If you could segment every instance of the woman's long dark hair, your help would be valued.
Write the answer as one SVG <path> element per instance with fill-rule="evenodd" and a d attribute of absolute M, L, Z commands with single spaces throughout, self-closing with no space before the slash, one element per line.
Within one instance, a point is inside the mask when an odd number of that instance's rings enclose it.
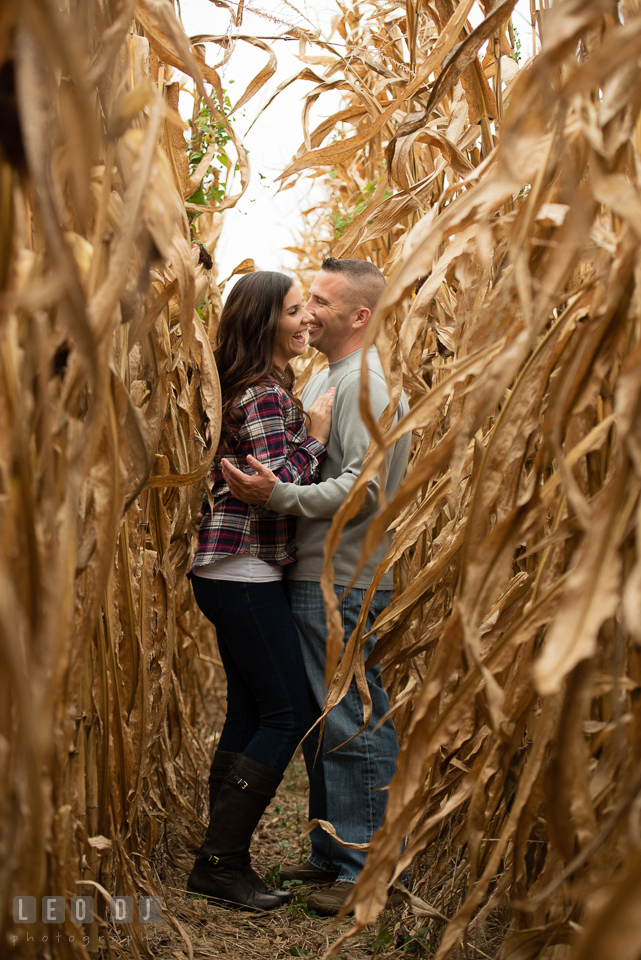
<path fill-rule="evenodd" d="M 273 355 L 284 301 L 294 282 L 284 274 L 270 271 L 260 271 L 242 276 L 231 291 L 222 311 L 214 354 L 221 383 L 223 422 L 221 442 L 227 445 L 243 421 L 234 415 L 237 401 L 248 388 L 257 384 L 269 376 L 274 376 L 292 398 L 302 415 L 302 403 L 291 395 L 291 387 L 294 377 L 292 367 L 288 364 L 284 372 L 274 365 Z"/>

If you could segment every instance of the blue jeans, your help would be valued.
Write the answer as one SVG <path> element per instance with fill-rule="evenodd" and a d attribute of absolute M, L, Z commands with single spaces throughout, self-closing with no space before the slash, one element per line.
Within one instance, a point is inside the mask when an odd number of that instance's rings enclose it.
<path fill-rule="evenodd" d="M 227 712 L 218 746 L 221 751 L 241 753 L 277 773 L 283 773 L 298 744 L 311 724 L 310 706 L 299 639 L 281 581 L 253 583 L 206 579 L 193 575 L 191 581 L 198 607 L 216 628 L 218 647 L 227 678 Z"/>
<path fill-rule="evenodd" d="M 389 709 L 389 699 L 381 683 L 380 666 L 376 665 L 367 672 L 373 710 L 369 727 L 349 742 L 344 743 L 363 726 L 363 708 L 354 679 L 344 699 L 327 716 L 322 745 L 317 760 L 318 728 L 302 743 L 310 785 L 309 817 L 329 820 L 342 840 L 357 843 L 367 843 L 381 825 L 386 805 L 387 787 L 394 773 L 398 751 L 398 740 L 393 722 L 390 718 L 374 733 L 374 727 Z M 324 682 L 327 629 L 321 588 L 318 582 L 286 581 L 285 587 L 299 634 L 312 703 L 313 721 L 320 716 L 327 691 Z M 355 881 L 364 866 L 366 852 L 348 849 L 338 844 L 319 827 L 312 832 L 310 862 L 321 869 L 338 869 L 338 881 Z M 365 590 L 354 588 L 339 606 L 347 640 L 356 625 Z M 367 631 L 390 601 L 390 591 L 377 591 L 368 614 Z M 372 635 L 365 648 L 366 659 L 376 640 Z M 342 594 L 344 587 L 335 585 L 337 595 Z"/>

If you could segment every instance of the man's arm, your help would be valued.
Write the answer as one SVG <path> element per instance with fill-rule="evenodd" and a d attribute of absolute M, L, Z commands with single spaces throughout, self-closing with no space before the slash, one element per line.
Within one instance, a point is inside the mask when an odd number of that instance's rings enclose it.
<path fill-rule="evenodd" d="M 355 454 L 345 466 L 338 478 L 330 478 L 319 483 L 303 487 L 280 481 L 275 474 L 252 456 L 246 458 L 248 465 L 256 472 L 252 475 L 244 474 L 223 458 L 221 462 L 222 472 L 233 497 L 247 503 L 257 505 L 261 504 L 279 513 L 318 518 L 331 518 L 338 509 L 361 469 L 368 442 L 359 458 L 358 443 L 350 444 L 350 448 Z M 378 479 L 374 478 L 368 486 L 365 509 L 372 510 L 376 505 L 378 493 Z"/>
<path fill-rule="evenodd" d="M 237 469 L 225 457 L 221 461 L 221 467 L 223 475 L 233 497 L 249 504 L 265 504 L 278 480 L 277 475 L 251 455 L 247 455 L 246 462 L 256 472 L 252 475 L 248 475 Z"/>
<path fill-rule="evenodd" d="M 309 486 L 297 486 L 279 481 L 274 474 L 252 458 L 247 461 L 256 474 L 249 477 L 223 461 L 223 473 L 233 496 L 247 503 L 262 503 L 278 513 L 322 519 L 332 518 L 359 474 L 370 440 L 370 435 L 361 419 L 358 406 L 359 377 L 356 373 L 347 377 L 339 385 L 331 430 L 338 432 L 333 442 L 338 441 L 343 452 L 340 475 Z M 370 393 L 374 416 L 378 418 L 389 402 L 385 382 L 376 375 L 370 375 Z M 368 512 L 375 509 L 378 501 L 379 481 L 375 477 L 368 485 L 365 501 L 360 509 Z"/>

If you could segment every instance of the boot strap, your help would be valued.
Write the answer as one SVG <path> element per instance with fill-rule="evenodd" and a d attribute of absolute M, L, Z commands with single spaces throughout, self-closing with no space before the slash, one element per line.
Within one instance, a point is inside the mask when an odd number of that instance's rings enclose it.
<path fill-rule="evenodd" d="M 232 783 L 235 789 L 241 791 L 247 796 L 252 797 L 254 801 L 261 803 L 266 807 L 271 801 L 276 793 L 272 791 L 266 792 L 259 787 L 243 778 L 238 778 L 237 775 L 232 777 Z"/>

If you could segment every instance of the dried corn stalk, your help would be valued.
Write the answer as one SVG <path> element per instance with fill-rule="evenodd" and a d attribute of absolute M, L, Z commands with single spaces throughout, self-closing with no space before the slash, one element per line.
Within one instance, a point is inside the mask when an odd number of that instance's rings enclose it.
<path fill-rule="evenodd" d="M 68 917 L 57 941 L 50 937 L 51 955 L 82 957 L 99 952 L 108 933 L 109 895 L 162 892 L 149 861 L 167 824 L 196 841 L 199 820 L 190 804 L 207 756 L 195 733 L 203 692 L 212 681 L 211 631 L 202 630 L 185 576 L 195 513 L 219 433 L 220 395 L 209 335 L 214 333 L 220 301 L 211 261 L 193 240 L 187 213 L 198 214 L 196 236 L 214 251 L 223 212 L 239 198 L 228 193 L 216 206 L 191 203 L 214 155 L 190 172 L 172 67 L 193 78 L 196 118 L 203 102 L 237 147 L 242 192 L 249 179 L 248 161 L 222 108 L 224 98 L 218 75 L 205 61 L 202 44 L 190 44 L 167 0 L 71 3 L 27 0 L 5 3 L 0 12 L 0 144 L 0 471 L 2 523 L 0 585 L 0 943 L 18 933 L 14 955 L 33 956 L 22 927 L 12 925 L 13 896 L 94 895 L 97 920 L 80 934 Z M 130 929 L 133 956 L 151 955 L 137 913 Z M 38 927 L 35 942 L 52 929 Z M 124 951 L 109 941 L 112 955 Z"/>
<path fill-rule="evenodd" d="M 342 630 L 333 592 L 331 559 L 345 521 L 359 508 L 367 481 L 380 470 L 389 444 L 411 430 L 415 442 L 408 476 L 392 502 L 382 504 L 363 548 L 364 562 L 391 525 L 393 541 L 372 585 L 396 561 L 397 587 L 392 604 L 376 623 L 377 651 L 388 677 L 402 745 L 383 827 L 371 842 L 368 859 L 352 898 L 358 932 L 383 909 L 388 883 L 414 862 L 412 911 L 430 920 L 429 944 L 438 960 L 451 956 L 463 942 L 478 943 L 491 920 L 500 916 L 500 958 L 635 958 L 641 950 L 639 864 L 641 567 L 639 563 L 641 458 L 640 197 L 639 189 L 641 16 L 638 2 L 560 0 L 532 16 L 542 33 L 542 50 L 524 69 L 514 69 L 510 1 L 481 4 L 484 20 L 474 29 L 468 21 L 474 0 L 438 0 L 426 5 L 409 1 L 343 6 L 336 25 L 342 42 L 324 44 L 324 67 L 310 98 L 336 87 L 346 91 L 342 110 L 310 133 L 283 177 L 314 169 L 328 187 L 328 203 L 300 244 L 302 273 L 316 268 L 325 254 L 369 257 L 387 273 L 388 289 L 367 334 L 387 361 L 392 404 L 376 430 L 364 392 L 360 404 L 377 438 L 368 462 L 337 515 L 326 544 L 325 598 L 331 619 L 327 658 L 333 673 L 326 709 L 338 700 L 355 677 L 368 715 L 369 701 L 361 657 L 364 623 L 350 637 L 342 660 Z M 388 427 L 401 383 L 410 396 L 411 412 L 391 431 Z M 317 240 L 320 216 L 331 229 L 327 240 Z M 325 956 L 341 952 L 342 937 Z"/>

